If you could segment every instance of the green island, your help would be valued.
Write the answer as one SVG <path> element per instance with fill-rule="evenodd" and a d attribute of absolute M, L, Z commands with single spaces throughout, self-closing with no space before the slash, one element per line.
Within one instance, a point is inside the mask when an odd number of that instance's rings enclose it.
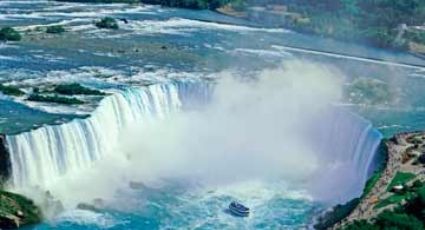
<path fill-rule="evenodd" d="M 53 34 L 58 34 L 62 33 L 66 31 L 64 27 L 60 25 L 52 25 L 54 26 L 50 26 L 46 28 L 46 33 Z"/>
<path fill-rule="evenodd" d="M 26 94 L 22 91 L 22 90 L 15 86 L 6 85 L 0 84 L 0 92 L 7 95 L 14 96 L 21 96 Z"/>
<path fill-rule="evenodd" d="M 77 83 L 65 83 L 57 85 L 48 87 L 43 89 L 37 88 L 33 88 L 32 92 L 27 98 L 29 101 L 53 103 L 69 105 L 75 105 L 84 104 L 84 101 L 71 96 L 75 95 L 96 96 L 104 96 L 108 94 L 98 90 L 89 88 Z M 16 86 L 0 84 L 0 93 L 10 96 L 14 97 L 18 97 L 26 95 L 26 93 Z M 59 96 L 63 94 L 65 96 Z"/>
<path fill-rule="evenodd" d="M 358 104 L 371 104 L 375 105 L 380 104 L 389 104 L 397 100 L 397 96 L 398 94 L 395 90 L 390 87 L 388 83 L 381 81 L 377 79 L 365 78 L 358 78 L 351 82 L 348 86 L 346 92 L 346 96 L 350 102 Z"/>
<path fill-rule="evenodd" d="M 98 90 L 88 88 L 81 85 L 77 83 L 72 83 L 70 84 L 61 84 L 54 87 L 53 92 L 60 94 L 67 95 L 98 95 L 100 96 L 105 95 L 107 94 Z"/>
<path fill-rule="evenodd" d="M 9 27 L 4 27 L 0 29 L 0 41 L 19 41 L 23 38 L 22 37 L 19 32 L 14 29 L 15 28 Z"/>
<path fill-rule="evenodd" d="M 41 95 L 37 93 L 32 93 L 27 99 L 28 101 L 43 102 L 53 103 L 69 105 L 77 105 L 84 104 L 84 101 L 81 100 L 73 97 L 65 97 L 54 95 L 53 96 L 47 95 Z"/>
<path fill-rule="evenodd" d="M 115 19 L 111 17 L 107 17 L 103 18 L 99 21 L 95 23 L 96 27 L 104 29 L 115 29 L 113 30 L 119 29 L 118 23 L 117 23 L 116 19 Z"/>
<path fill-rule="evenodd" d="M 33 88 L 33 93 L 28 96 L 27 100 L 31 101 L 40 102 L 56 103 L 60 104 L 71 105 L 77 105 L 84 104 L 84 101 L 71 96 L 76 95 L 84 95 L 89 96 L 87 95 L 98 96 L 103 96 L 108 95 L 101 91 L 85 87 L 77 83 L 69 83 L 67 84 L 61 84 L 57 85 L 52 88 L 41 90 L 38 88 Z M 48 95 L 42 95 L 46 93 Z M 64 95 L 66 96 L 59 96 Z"/>

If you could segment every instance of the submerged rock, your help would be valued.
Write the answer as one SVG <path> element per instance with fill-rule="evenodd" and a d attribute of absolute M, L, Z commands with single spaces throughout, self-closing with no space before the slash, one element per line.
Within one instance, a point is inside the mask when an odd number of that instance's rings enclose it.
<path fill-rule="evenodd" d="M 50 192 L 51 191 L 46 191 L 44 196 L 44 200 L 42 204 L 43 211 L 44 216 L 48 218 L 53 217 L 64 211 L 64 207 L 61 201 L 55 198 Z"/>
<path fill-rule="evenodd" d="M 79 203 L 76 208 L 79 209 L 83 210 L 87 210 L 91 211 L 98 212 L 99 210 L 95 205 L 86 203 Z"/>
<path fill-rule="evenodd" d="M 92 204 L 86 203 L 80 203 L 77 205 L 77 209 L 86 210 L 95 211 L 93 212 L 98 212 L 105 207 L 104 201 L 100 198 L 97 198 L 93 200 Z"/>
<path fill-rule="evenodd" d="M 103 29 L 111 29 L 115 30 L 120 28 L 119 27 L 117 22 L 114 18 L 108 17 L 104 17 L 106 18 L 103 18 L 99 21 L 95 23 L 96 27 Z"/>
<path fill-rule="evenodd" d="M 20 222 L 18 217 L 14 215 L 10 215 L 8 214 L 6 215 L 0 214 L 0 227 L 3 229 L 10 229 L 19 228 L 20 226 Z"/>
<path fill-rule="evenodd" d="M 142 182 L 130 181 L 129 183 L 129 187 L 132 189 L 137 190 L 146 188 L 146 185 L 143 183 Z"/>

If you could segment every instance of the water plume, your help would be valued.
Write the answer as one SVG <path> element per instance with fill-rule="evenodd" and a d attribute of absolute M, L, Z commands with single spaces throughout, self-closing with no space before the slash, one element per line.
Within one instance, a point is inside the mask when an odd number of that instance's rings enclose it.
<path fill-rule="evenodd" d="M 216 83 L 194 82 L 178 82 L 133 89 L 118 93 L 105 101 L 91 118 L 75 121 L 71 124 L 48 127 L 26 133 L 8 137 L 11 153 L 15 156 L 12 160 L 12 182 L 16 189 L 24 190 L 35 185 L 49 191 L 64 202 L 65 206 L 74 206 L 82 201 L 90 201 L 96 198 L 113 199 L 115 192 L 121 188 L 127 188 L 131 181 L 141 182 L 149 187 L 170 181 L 189 181 L 206 187 L 211 186 L 219 187 L 252 181 L 281 182 L 295 189 L 304 189 L 317 200 L 343 201 L 359 194 L 367 177 L 380 136 L 367 121 L 334 105 L 341 97 L 342 76 L 336 69 L 302 61 L 290 61 L 275 69 L 262 71 L 253 78 L 240 78 L 228 73 L 220 73 Z M 93 153 L 93 142 L 98 146 Z"/>
<path fill-rule="evenodd" d="M 247 179 L 284 177 L 293 180 L 306 179 L 318 166 L 318 159 L 313 148 L 307 144 L 306 135 L 311 124 L 317 121 L 318 115 L 329 109 L 330 103 L 337 101 L 340 96 L 340 78 L 329 69 L 308 63 L 291 62 L 278 69 L 264 71 L 253 80 L 245 81 L 239 80 L 227 73 L 222 74 L 212 96 L 211 103 L 201 110 L 179 113 L 160 122 L 130 129 L 130 134 L 123 141 L 123 148 L 127 155 L 131 156 L 132 162 L 138 165 L 147 165 L 145 174 L 154 172 L 162 177 L 171 176 L 192 177 L 216 183 L 237 181 Z"/>

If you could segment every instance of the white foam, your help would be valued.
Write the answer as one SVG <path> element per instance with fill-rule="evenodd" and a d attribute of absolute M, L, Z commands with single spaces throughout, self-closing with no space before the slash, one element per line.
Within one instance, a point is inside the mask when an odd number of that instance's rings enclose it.
<path fill-rule="evenodd" d="M 20 46 L 9 44 L 11 43 L 0 43 L 0 49 L 14 48 L 18 48 Z"/>
<path fill-rule="evenodd" d="M 259 28 L 244 26 L 225 24 L 214 22 L 208 22 L 188 19 L 180 18 L 173 18 L 164 21 L 156 20 L 133 21 L 128 24 L 123 24 L 122 29 L 132 30 L 141 33 L 152 33 L 175 34 L 184 34 L 189 33 L 200 30 L 221 30 L 235 32 L 254 32 L 277 33 L 287 33 L 290 31 L 283 29 L 277 29 Z"/>
<path fill-rule="evenodd" d="M 15 56 L 10 56 L 0 55 L 0 60 L 5 60 L 14 61 L 18 61 L 21 59 Z"/>
<path fill-rule="evenodd" d="M 24 4 L 29 4 L 42 3 L 46 3 L 46 1 L 44 0 L 2 0 L 1 2 L 0 0 L 0 5 L 7 6 L 7 5 Z"/>
<path fill-rule="evenodd" d="M 380 130 L 391 129 L 398 128 L 396 129 L 403 128 L 410 128 L 407 126 L 400 125 L 395 124 L 391 125 L 384 125 L 376 128 Z"/>
<path fill-rule="evenodd" d="M 53 219 L 53 224 L 57 223 L 70 222 L 79 225 L 87 226 L 88 225 L 94 225 L 101 228 L 111 228 L 118 225 L 124 222 L 117 220 L 109 214 L 99 213 L 88 210 L 73 209 L 75 210 L 70 210 L 66 211 Z"/>
<path fill-rule="evenodd" d="M 233 54 L 239 54 L 243 53 L 247 54 L 254 55 L 262 57 L 289 57 L 293 56 L 291 53 L 287 52 L 275 51 L 271 50 L 259 49 L 258 49 L 238 48 L 230 52 Z"/>

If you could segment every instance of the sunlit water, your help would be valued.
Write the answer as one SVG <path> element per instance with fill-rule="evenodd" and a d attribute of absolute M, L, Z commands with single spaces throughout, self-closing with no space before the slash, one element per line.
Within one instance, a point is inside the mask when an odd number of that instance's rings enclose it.
<path fill-rule="evenodd" d="M 65 25 L 68 32 L 63 35 L 48 35 L 34 31 L 27 35 L 23 42 L 0 44 L 0 81 L 17 83 L 26 87 L 75 81 L 114 92 L 132 85 L 136 86 L 173 81 L 208 81 L 215 78 L 217 72 L 228 69 L 246 78 L 265 68 L 274 67 L 288 60 L 303 59 L 337 67 L 346 78 L 346 83 L 357 77 L 376 78 L 382 80 L 397 89 L 399 99 L 395 105 L 346 105 L 372 121 L 375 127 L 388 136 L 398 131 L 425 129 L 423 89 L 425 85 L 425 69 L 416 66 L 425 64 L 423 60 L 407 54 L 389 52 L 298 34 L 284 29 L 262 28 L 257 25 L 207 11 L 195 11 L 162 8 L 154 6 L 101 5 L 59 3 L 35 0 L 31 1 L 0 1 L 0 26 L 17 26 L 21 31 L 33 30 L 38 26 L 58 23 Z M 194 181 L 179 181 L 169 180 L 159 185 L 155 184 L 133 189 L 125 185 L 98 211 L 71 209 L 34 228 L 39 229 L 246 229 L 298 229 L 308 226 L 315 214 L 327 205 L 314 201 L 304 190 L 288 187 L 285 181 L 259 181 L 241 182 L 226 186 L 205 186 Z M 73 117 L 87 114 L 95 109 L 97 102 L 87 107 L 69 108 L 42 105 L 12 100 L 5 96 L 0 96 L 0 130 L 13 134 L 44 124 L 61 123 Z M 231 217 L 224 209 L 233 198 L 243 201 L 255 211 L 247 219 Z M 129 24 L 119 21 L 121 29 L 117 31 L 108 31 L 97 29 L 92 22 L 102 16 L 110 16 L 129 19 Z M 288 46 L 342 53 L 357 58 L 348 58 L 342 55 L 327 55 L 284 48 Z M 389 60 L 382 63 L 360 57 L 369 57 Z M 393 62 L 412 63 L 412 67 L 395 65 Z M 48 174 L 56 171 L 51 168 L 44 173 Z M 33 110 L 26 105 L 42 110 Z"/>

